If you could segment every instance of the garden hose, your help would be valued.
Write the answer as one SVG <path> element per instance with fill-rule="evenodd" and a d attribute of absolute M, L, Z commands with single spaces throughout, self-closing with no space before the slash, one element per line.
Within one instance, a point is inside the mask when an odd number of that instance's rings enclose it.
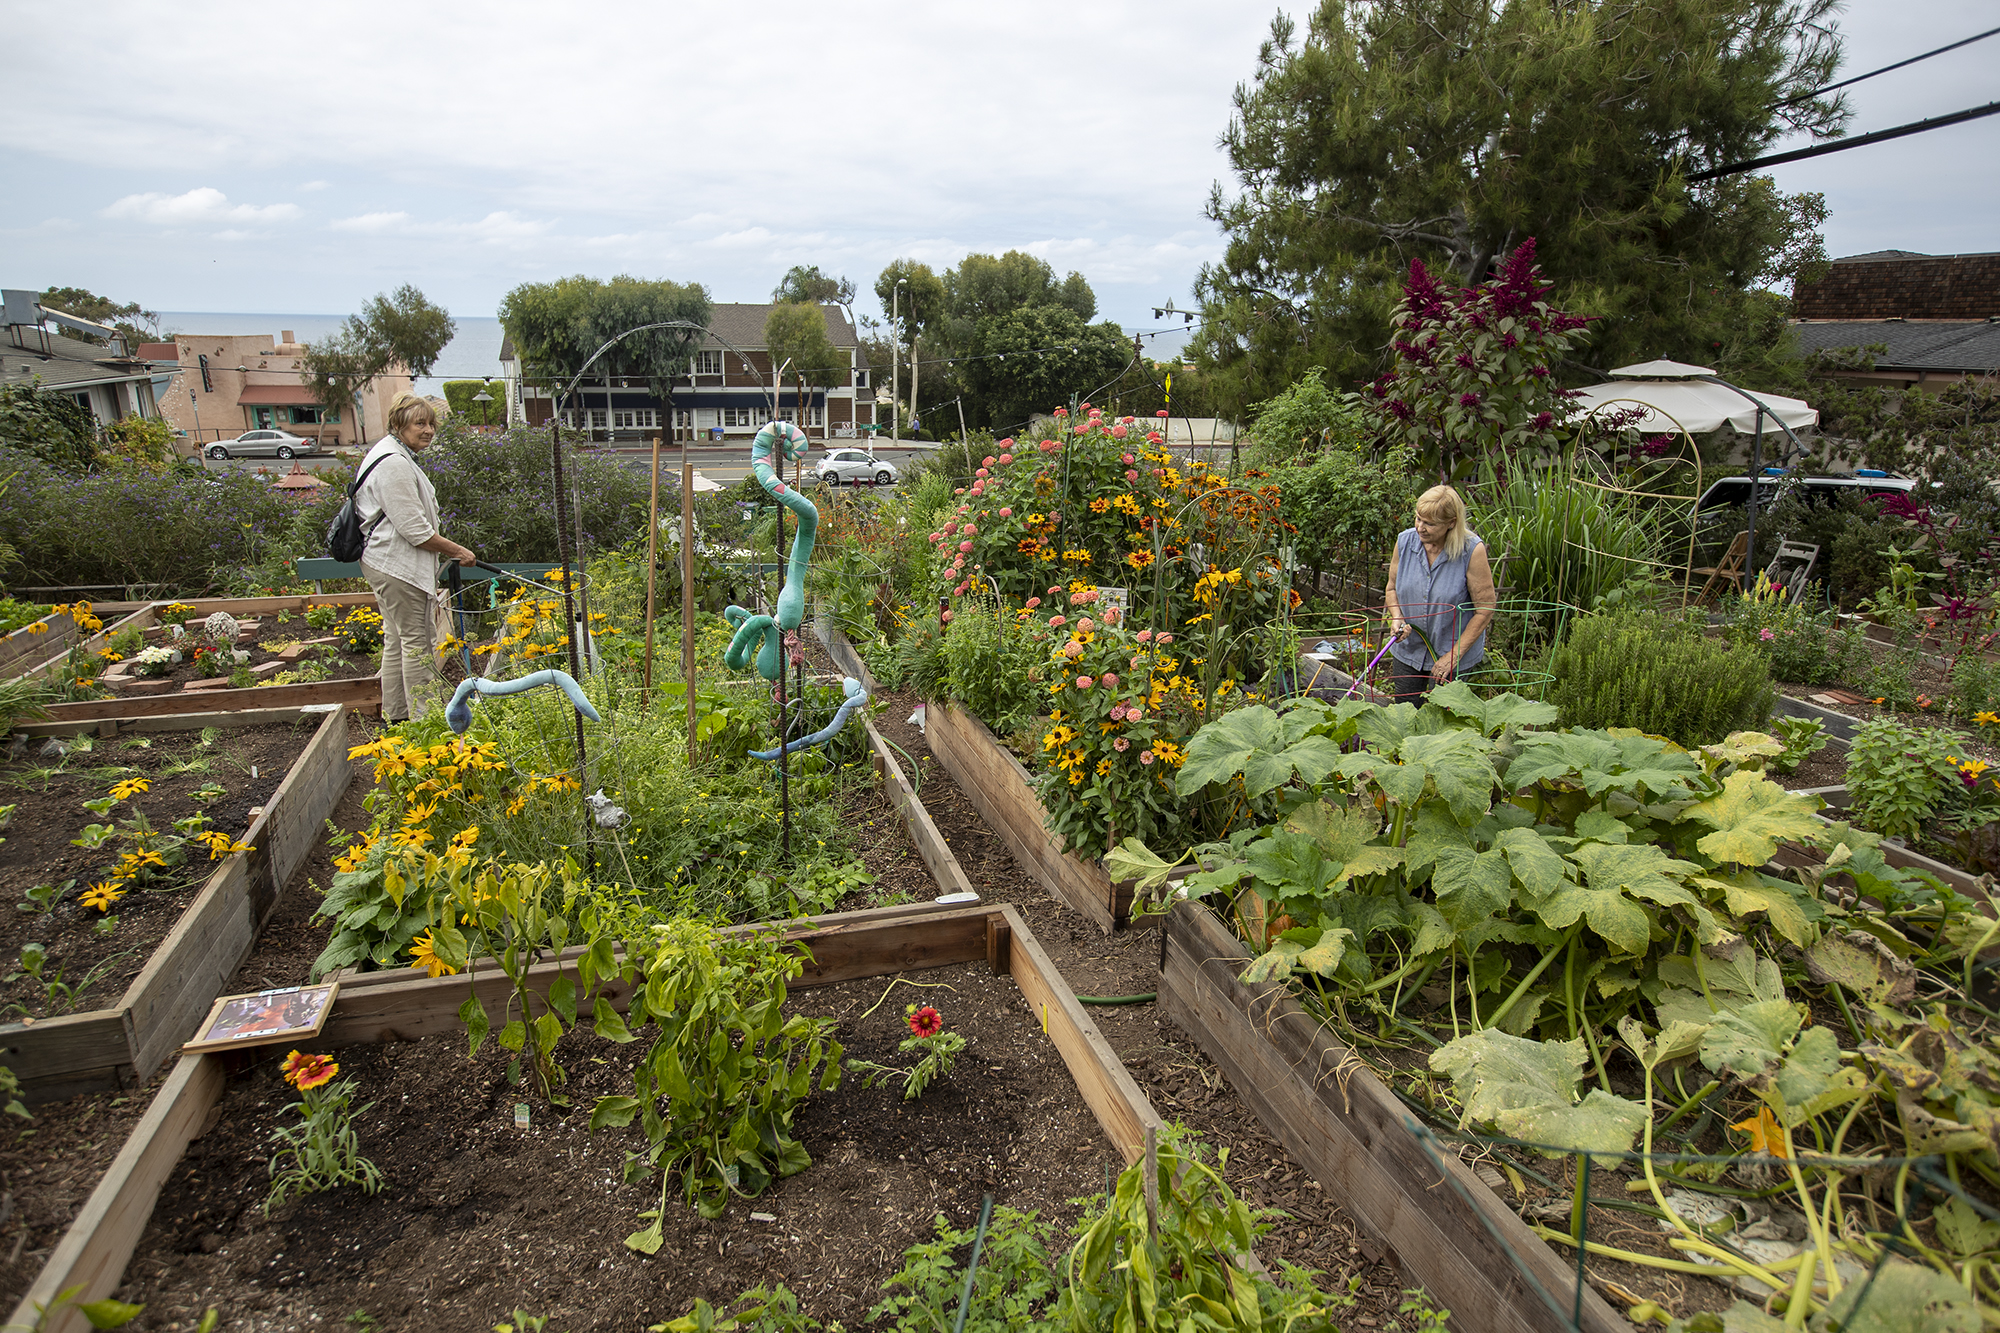
<path fill-rule="evenodd" d="M 1131 995 L 1102 997 L 1077 994 L 1074 998 L 1080 1003 L 1107 1006 L 1124 1005 L 1151 1002 L 1157 999 L 1157 991 Z"/>
<path fill-rule="evenodd" d="M 921 790 L 921 771 L 915 759 L 908 751 L 884 735 L 883 741 L 904 758 L 908 765 L 907 774 L 913 796 Z"/>

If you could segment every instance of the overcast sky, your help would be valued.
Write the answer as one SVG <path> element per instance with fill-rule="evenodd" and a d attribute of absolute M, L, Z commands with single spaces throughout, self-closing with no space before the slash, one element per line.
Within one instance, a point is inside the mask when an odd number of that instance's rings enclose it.
<path fill-rule="evenodd" d="M 460 315 L 490 315 L 512 285 L 577 272 L 701 281 L 719 301 L 763 301 L 788 265 L 814 262 L 867 288 L 887 260 L 907 254 L 942 268 L 972 250 L 1025 249 L 1091 280 L 1103 315 L 1141 327 L 1169 296 L 1185 305 L 1199 264 L 1220 254 L 1221 239 L 1200 211 L 1211 182 L 1228 174 L 1218 147 L 1234 83 L 1249 76 L 1273 7 L 1194 0 L 912 4 L 515 3 L 155 4 L 116 0 L 82 9 L 42 4 L 8 10 L 12 97 L 0 120 L 0 283 L 13 288 L 71 284 L 164 310 L 348 313 L 370 295 L 410 281 Z M 1776 170 L 1782 187 L 1826 192 L 1832 255 L 1895 247 L 1939 253 L 1993 250 L 1999 118 Z M 1994 101 L 2000 37 L 1858 87 L 1854 133 Z M 1849 73 L 1873 68 L 1999 22 L 1993 0 L 1857 0 L 1845 17 Z"/>

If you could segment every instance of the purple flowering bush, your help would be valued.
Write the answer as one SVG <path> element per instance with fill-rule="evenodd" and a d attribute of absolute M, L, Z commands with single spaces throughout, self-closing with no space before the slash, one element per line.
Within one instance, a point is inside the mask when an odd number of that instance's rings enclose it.
<path fill-rule="evenodd" d="M 456 414 L 443 418 L 436 438 L 421 459 L 436 488 L 442 531 L 494 564 L 552 559 L 558 550 L 553 508 L 554 482 L 549 429 L 518 427 L 499 433 L 480 432 Z M 581 491 L 583 539 L 593 551 L 619 547 L 646 533 L 648 477 L 595 454 L 578 450 L 572 438 L 564 437 L 564 482 Z M 574 527 L 572 509 L 564 513 Z"/>
<path fill-rule="evenodd" d="M 1497 277 L 1482 287 L 1452 289 L 1439 284 L 1420 261 L 1412 261 L 1402 300 L 1393 319 L 1392 368 L 1371 385 L 1367 398 L 1377 410 L 1385 437 L 1415 450 L 1427 470 L 1445 480 L 1461 475 L 1481 456 L 1552 445 L 1573 412 L 1570 392 L 1558 385 L 1550 368 L 1580 340 L 1590 319 L 1552 309 L 1535 260 L 1535 243 L 1532 237 L 1506 258 Z"/>

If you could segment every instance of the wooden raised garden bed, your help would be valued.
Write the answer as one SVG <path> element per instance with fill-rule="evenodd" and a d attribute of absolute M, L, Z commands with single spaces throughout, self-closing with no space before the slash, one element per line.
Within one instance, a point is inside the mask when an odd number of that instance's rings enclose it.
<path fill-rule="evenodd" d="M 1424 1137 L 1416 1119 L 1351 1049 L 1330 1034 L 1278 983 L 1244 985 L 1237 976 L 1251 956 L 1237 938 L 1205 905 L 1183 901 L 1167 916 L 1161 996 L 1168 1015 L 1227 1073 L 1234 1088 L 1284 1146 L 1387 1252 L 1412 1286 L 1422 1285 L 1436 1304 L 1453 1312 L 1453 1327 L 1497 1333 L 1538 1333 L 1570 1326 L 1575 1309 L 1587 1333 L 1613 1333 L 1630 1325 L 1587 1286 L 1579 1308 L 1575 1267 L 1558 1256 L 1438 1140 Z"/>
<path fill-rule="evenodd" d="M 109 734 L 118 722 L 141 718 L 251 709 L 294 708 L 316 704 L 341 704 L 367 711 L 380 711 L 380 676 L 370 676 L 248 688 L 175 689 L 165 693 L 136 693 L 108 699 L 49 705 L 47 722 L 54 725 L 88 721 L 112 725 L 99 728 Z M 301 616 L 309 605 L 374 606 L 373 593 L 193 600 L 179 603 L 192 608 L 191 625 L 220 610 L 239 617 L 260 617 L 281 612 Z M 95 635 L 83 646 L 94 652 L 115 633 L 126 629 L 153 630 L 162 624 L 158 613 L 173 602 L 158 600 Z M 68 651 L 64 649 L 24 673 L 40 676 L 60 666 Z M 137 680 L 127 687 L 136 690 L 148 688 L 151 683 Z"/>
<path fill-rule="evenodd" d="M 793 988 L 985 960 L 996 974 L 1010 976 L 1038 1016 L 1106 1136 L 1128 1163 L 1142 1155 L 1147 1131 L 1161 1127 L 1159 1118 L 1014 909 L 1006 904 L 960 909 L 886 909 L 816 918 L 790 936 L 810 948 L 813 960 Z M 107 1297 L 117 1288 L 164 1184 L 224 1091 L 228 1063 L 223 1055 L 184 1055 L 16 1310 L 15 1322 L 35 1327 L 35 1306 L 76 1285 L 82 1302 Z M 370 973 L 346 981 L 314 1050 L 422 1037 L 459 1030 L 458 1010 L 469 988 L 497 1004 L 510 985 L 495 968 L 475 978 L 413 976 L 407 971 Z M 50 1333 L 83 1333 L 86 1320 L 72 1310 L 49 1322 Z M 550 962 L 532 974 L 544 987 L 562 973 L 565 965 Z M 621 1010 L 629 1000 L 629 988 L 613 985 L 601 989 Z"/>
<path fill-rule="evenodd" d="M 1065 905 L 1110 933 L 1129 918 L 1133 894 L 1131 883 L 1114 883 L 1100 862 L 1086 862 L 1063 850 L 1061 838 L 1047 830 L 1045 808 L 1035 793 L 1029 772 L 979 719 L 945 701 L 925 705 L 925 737 L 930 749 L 1021 866 Z"/>
<path fill-rule="evenodd" d="M 319 838 L 323 823 L 346 788 L 350 775 L 346 710 L 336 707 L 322 717 L 305 749 L 242 839 L 251 849 L 227 857 L 210 874 L 138 977 L 110 1007 L 46 1019 L 0 1024 L 0 1062 L 13 1070 L 30 1101 L 54 1100 L 97 1089 L 126 1087 L 145 1082 L 188 1037 L 247 956 L 285 885 Z M 298 709 L 274 709 L 236 717 L 243 726 L 298 718 Z"/>

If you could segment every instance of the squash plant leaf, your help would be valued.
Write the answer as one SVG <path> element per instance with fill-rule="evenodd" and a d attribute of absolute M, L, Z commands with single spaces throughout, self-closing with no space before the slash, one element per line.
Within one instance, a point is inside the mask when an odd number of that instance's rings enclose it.
<path fill-rule="evenodd" d="M 1436 858 L 1432 881 L 1438 909 L 1464 942 L 1468 952 L 1491 932 L 1493 915 L 1505 912 L 1512 902 L 1512 877 L 1504 853 L 1494 850 L 1478 852 L 1456 847 L 1443 849 Z"/>
<path fill-rule="evenodd" d="M 1285 980 L 1295 968 L 1301 968 L 1325 977 L 1332 977 L 1337 971 L 1353 932 L 1344 928 L 1321 929 L 1302 928 L 1285 931 L 1273 944 L 1271 949 L 1254 959 L 1239 976 L 1246 983 Z"/>
<path fill-rule="evenodd" d="M 1645 1037 L 1641 1023 L 1629 1016 L 1619 1019 L 1616 1028 L 1643 1068 L 1650 1070 L 1665 1062 L 1696 1053 L 1708 1029 L 1709 1024 L 1678 1021 L 1668 1024 L 1653 1038 Z"/>
<path fill-rule="evenodd" d="M 1340 864 L 1342 868 L 1330 882 L 1337 885 L 1384 872 L 1403 864 L 1404 856 L 1402 849 L 1373 843 L 1379 831 L 1379 822 L 1372 809 L 1358 805 L 1339 807 L 1324 801 L 1316 801 L 1298 808 L 1286 821 L 1285 829 L 1313 837 L 1328 859 Z"/>
<path fill-rule="evenodd" d="M 1555 706 L 1528 700 L 1512 693 L 1504 693 L 1491 699 L 1483 699 L 1461 680 L 1454 680 L 1433 690 L 1427 698 L 1428 705 L 1472 722 L 1485 737 L 1493 737 L 1509 726 L 1520 728 L 1550 726 L 1558 719 L 1559 711 Z"/>
<path fill-rule="evenodd" d="M 1658 1023 L 1665 1027 L 1678 1020 L 1698 1024 L 1710 1024 L 1718 1012 L 1766 1001 L 1784 1001 L 1785 993 L 1780 966 L 1775 960 L 1759 955 L 1748 941 L 1734 935 L 1726 945 L 1703 949 L 1699 960 L 1692 956 L 1669 956 L 1661 959 L 1656 973 L 1663 986 L 1655 1006 Z"/>
<path fill-rule="evenodd" d="M 1405 852 L 1405 869 L 1412 875 L 1436 863 L 1447 850 L 1474 850 L 1474 838 L 1441 805 L 1429 804 L 1420 808 L 1412 822 Z"/>
<path fill-rule="evenodd" d="M 1881 1266 L 1868 1281 L 1852 1282 L 1834 1298 L 1823 1317 L 1814 1321 L 1814 1328 L 1838 1329 L 1842 1333 L 1976 1333 L 1983 1327 L 1980 1306 L 1962 1284 L 1933 1268 L 1921 1264 L 1894 1262 Z"/>
<path fill-rule="evenodd" d="M 1702 752 L 1717 761 L 1742 765 L 1750 761 L 1756 761 L 1783 754 L 1785 745 L 1767 733 L 1744 730 L 1730 733 L 1723 741 L 1702 747 Z"/>
<path fill-rule="evenodd" d="M 1322 781 L 1342 757 L 1338 741 L 1311 731 L 1326 720 L 1325 708 L 1296 707 L 1282 714 L 1260 704 L 1230 712 L 1199 730 L 1189 744 L 1187 757 L 1176 778 L 1176 791 L 1185 797 L 1212 783 L 1226 783 L 1241 774 L 1247 795 L 1255 797 L 1291 781 L 1294 775 L 1308 783 Z"/>
<path fill-rule="evenodd" d="M 1166 882 L 1169 875 L 1179 862 L 1168 862 L 1151 851 L 1141 839 L 1128 836 L 1116 847 L 1109 850 L 1102 860 L 1113 883 L 1132 883 L 1135 894 L 1149 894 Z"/>
<path fill-rule="evenodd" d="M 1467 826 L 1479 820 L 1489 809 L 1498 780 L 1489 757 L 1490 746 L 1480 737 L 1463 729 L 1434 734 L 1408 736 L 1396 751 L 1405 765 L 1420 765 L 1459 823 Z M 1416 796 L 1398 796 L 1410 804 L 1421 797 L 1420 789 Z"/>
<path fill-rule="evenodd" d="M 1780 840 L 1817 841 L 1825 827 L 1814 815 L 1820 804 L 1819 798 L 1786 791 L 1757 772 L 1737 771 L 1724 780 L 1723 792 L 1688 809 L 1682 818 L 1703 823 L 1716 830 L 1696 841 L 1698 850 L 1717 861 L 1750 866 L 1762 865 L 1776 854 Z"/>
<path fill-rule="evenodd" d="M 1491 1124 L 1504 1134 L 1555 1150 L 1615 1153 L 1629 1150 L 1646 1120 L 1645 1107 L 1595 1088 L 1579 1102 L 1576 1090 L 1588 1058 L 1582 1038 L 1566 1042 L 1537 1042 L 1488 1029 L 1452 1041 L 1430 1055 L 1430 1067 L 1450 1077 L 1465 1109 L 1460 1125 Z M 1597 1157 L 1600 1165 L 1611 1165 L 1615 1158 Z"/>
<path fill-rule="evenodd" d="M 1757 1085 L 1782 1063 L 1787 1048 L 1800 1029 L 1803 1017 L 1798 1006 L 1786 1000 L 1757 1002 L 1717 1013 L 1701 1047 L 1701 1061 L 1712 1073 L 1728 1072 L 1747 1085 Z"/>
<path fill-rule="evenodd" d="M 1805 948 L 1814 941 L 1819 922 L 1825 919 L 1824 907 L 1796 886 L 1744 867 L 1731 876 L 1698 876 L 1694 882 L 1704 888 L 1721 892 L 1728 911 L 1737 919 L 1762 912 L 1777 932 L 1796 947 Z"/>
<path fill-rule="evenodd" d="M 1699 899 L 1673 876 L 1698 869 L 1691 863 L 1674 860 L 1652 844 L 1585 843 L 1577 847 L 1571 857 L 1583 873 L 1583 883 L 1566 885 L 1559 893 L 1532 905 L 1543 923 L 1561 930 L 1582 917 L 1593 931 L 1626 954 L 1644 953 L 1651 934 L 1652 914 L 1632 899 L 1663 905 L 1699 905 Z"/>

